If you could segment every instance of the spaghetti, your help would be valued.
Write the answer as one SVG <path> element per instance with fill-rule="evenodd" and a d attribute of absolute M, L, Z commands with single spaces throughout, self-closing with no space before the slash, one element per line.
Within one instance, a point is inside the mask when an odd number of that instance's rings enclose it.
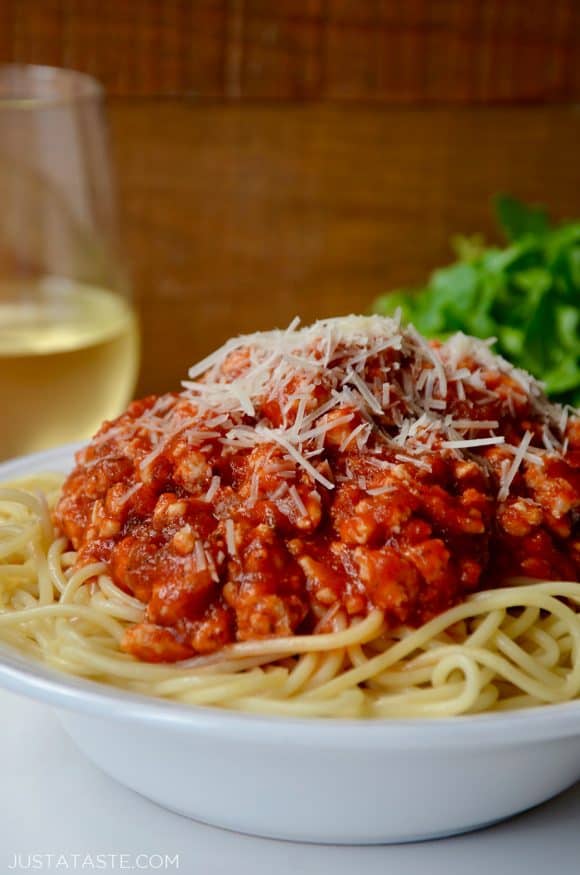
<path fill-rule="evenodd" d="M 445 716 L 571 700 L 580 692 L 580 605 L 578 519 L 580 504 L 580 421 L 575 410 L 550 404 L 537 381 L 491 352 L 488 343 L 457 335 L 442 344 L 430 344 L 412 328 L 382 317 L 349 317 L 234 339 L 191 370 L 182 392 L 135 401 L 117 421 L 106 423 L 83 451 L 64 483 L 46 476 L 0 489 L 0 639 L 66 672 L 189 703 L 298 716 Z"/>
<path fill-rule="evenodd" d="M 126 627 L 143 619 L 144 605 L 114 584 L 102 562 L 75 569 L 75 554 L 68 549 L 67 540 L 53 533 L 49 511 L 58 495 L 60 478 L 41 477 L 0 488 L 0 591 L 1 595 L 0 640 L 58 670 L 139 692 L 189 704 L 215 706 L 244 711 L 298 717 L 440 717 L 568 701 L 580 696 L 580 584 L 574 582 L 517 580 L 508 586 L 478 593 L 416 629 L 385 630 L 383 613 L 377 609 L 361 621 L 329 633 L 236 643 L 217 654 L 167 665 L 141 663 L 119 649 Z"/>

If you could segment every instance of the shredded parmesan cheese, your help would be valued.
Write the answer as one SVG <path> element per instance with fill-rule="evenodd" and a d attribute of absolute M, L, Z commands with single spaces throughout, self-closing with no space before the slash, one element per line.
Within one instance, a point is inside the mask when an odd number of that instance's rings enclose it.
<path fill-rule="evenodd" d="M 289 494 L 294 502 L 300 516 L 305 518 L 307 515 L 307 510 L 295 485 L 291 485 L 289 489 Z"/>
<path fill-rule="evenodd" d="M 470 439 L 448 440 L 442 442 L 442 447 L 449 449 L 456 449 L 471 448 L 483 446 L 500 445 L 505 442 L 505 438 L 502 436 Z"/>
<path fill-rule="evenodd" d="M 233 557 L 237 557 L 237 547 L 235 537 L 234 523 L 232 519 L 228 518 L 225 522 L 226 545 L 229 555 Z"/>
<path fill-rule="evenodd" d="M 531 431 L 526 431 L 515 454 L 511 464 L 502 478 L 501 485 L 498 495 L 498 500 L 503 501 L 508 497 L 510 487 L 518 471 L 521 464 L 524 459 L 529 446 L 533 437 Z"/>
<path fill-rule="evenodd" d="M 209 487 L 206 493 L 205 497 L 205 501 L 212 502 L 219 488 L 220 484 L 220 476 L 213 476 Z"/>
<path fill-rule="evenodd" d="M 123 429 L 118 426 L 103 430 L 94 441 L 114 453 L 117 434 L 138 436 L 140 448 L 136 463 L 144 479 L 155 477 L 154 461 L 167 452 L 186 459 L 190 448 L 209 457 L 217 445 L 224 456 L 257 452 L 259 459 L 250 482 L 249 505 L 256 503 L 261 491 L 294 504 L 302 516 L 307 512 L 298 487 L 285 481 L 333 490 L 336 482 L 365 480 L 342 460 L 342 467 L 328 464 L 333 453 L 376 460 L 378 470 L 388 471 L 400 462 L 417 469 L 417 477 L 432 469 L 433 454 L 446 454 L 453 460 L 465 456 L 486 468 L 485 454 L 501 454 L 493 470 L 501 471 L 500 500 L 504 500 L 523 461 L 541 467 L 548 454 L 566 452 L 570 410 L 548 403 L 538 382 L 491 351 L 491 343 L 457 334 L 441 345 L 432 345 L 411 326 L 402 327 L 399 319 L 353 316 L 324 320 L 300 329 L 297 318 L 285 329 L 235 338 L 191 368 L 179 396 L 162 396 Z M 199 494 L 212 503 L 221 487 L 220 477 L 214 474 L 207 486 L 208 464 L 199 464 Z M 505 422 L 522 420 L 522 410 L 531 424 L 522 442 L 508 443 Z M 502 395 L 489 377 L 498 373 L 506 377 Z M 226 523 L 227 551 L 233 556 L 233 527 Z M 375 481 L 370 496 L 390 491 Z M 197 564 L 203 560 L 196 544 Z M 269 476 L 267 484 L 259 479 L 263 473 Z"/>

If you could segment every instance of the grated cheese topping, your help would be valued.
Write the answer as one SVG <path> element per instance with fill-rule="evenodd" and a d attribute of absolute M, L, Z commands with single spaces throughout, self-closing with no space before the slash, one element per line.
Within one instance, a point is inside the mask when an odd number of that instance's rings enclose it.
<path fill-rule="evenodd" d="M 297 318 L 287 328 L 234 338 L 190 369 L 179 395 L 159 397 L 132 425 L 135 435 L 146 435 L 149 443 L 138 464 L 144 479 L 168 445 L 203 451 L 212 441 L 221 444 L 223 453 L 251 451 L 265 444 L 276 448 L 276 461 L 267 463 L 288 480 L 304 478 L 329 491 L 350 475 L 348 467 L 334 474 L 324 456 L 329 446 L 346 455 L 358 452 L 382 462 L 384 471 L 402 462 L 429 476 L 435 454 L 474 460 L 489 473 L 488 452 L 504 454 L 493 470 L 499 471 L 498 500 L 504 502 L 522 464 L 542 465 L 547 457 L 565 452 L 567 428 L 577 412 L 548 402 L 540 383 L 490 350 L 493 340 L 483 341 L 458 333 L 442 344 L 430 343 L 412 326 L 402 327 L 399 320 L 375 316 L 350 316 L 323 320 L 300 329 Z M 210 502 L 220 490 L 220 477 L 213 474 L 205 484 L 205 499 Z M 296 486 L 290 486 L 288 496 L 302 516 L 307 512 Z M 371 496 L 389 492 L 379 482 L 365 487 Z M 117 428 L 111 427 L 97 436 L 96 443 L 113 438 Z M 252 485 L 251 504 L 259 499 L 258 479 Z M 228 535 L 228 552 L 233 555 L 234 545 Z M 523 438 L 520 422 L 525 416 L 526 428 Z"/>
<path fill-rule="evenodd" d="M 507 470 L 502 480 L 501 487 L 498 496 L 498 501 L 504 501 L 508 496 L 510 487 L 519 469 L 521 464 L 525 457 L 533 436 L 530 431 L 526 431 L 514 455 L 513 461 Z"/>

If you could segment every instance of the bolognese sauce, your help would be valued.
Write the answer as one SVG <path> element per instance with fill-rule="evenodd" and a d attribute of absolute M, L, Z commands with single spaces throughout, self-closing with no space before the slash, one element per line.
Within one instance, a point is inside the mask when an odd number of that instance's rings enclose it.
<path fill-rule="evenodd" d="M 104 561 L 115 583 L 145 605 L 145 620 L 126 629 L 122 649 L 143 661 L 170 662 L 216 651 L 233 642 L 326 631 L 348 624 L 379 607 L 389 626 L 418 626 L 479 589 L 493 587 L 509 576 L 577 580 L 580 561 L 577 512 L 580 507 L 580 422 L 575 411 L 548 403 L 538 382 L 491 352 L 487 343 L 459 334 L 442 344 L 429 343 L 412 328 L 381 317 L 349 317 L 234 339 L 191 370 L 181 392 L 135 401 L 119 419 L 107 423 L 80 453 L 55 511 L 55 522 L 77 552 L 77 564 Z"/>

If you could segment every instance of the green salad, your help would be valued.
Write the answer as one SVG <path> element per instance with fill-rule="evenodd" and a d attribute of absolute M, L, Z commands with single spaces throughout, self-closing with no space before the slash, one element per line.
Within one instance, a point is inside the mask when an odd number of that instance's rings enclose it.
<path fill-rule="evenodd" d="M 494 349 L 544 382 L 548 394 L 557 400 L 578 406 L 580 402 L 580 222 L 568 222 L 552 226 L 544 209 L 525 205 L 512 197 L 499 196 L 494 200 L 497 217 L 508 243 L 504 248 L 486 246 L 481 237 L 458 237 L 453 242 L 458 260 L 449 266 L 435 270 L 426 286 L 416 290 L 398 290 L 379 297 L 374 303 L 373 311 L 389 316 L 401 307 L 404 321 L 412 322 L 424 335 L 442 338 L 458 330 L 475 336 L 498 338 Z"/>

